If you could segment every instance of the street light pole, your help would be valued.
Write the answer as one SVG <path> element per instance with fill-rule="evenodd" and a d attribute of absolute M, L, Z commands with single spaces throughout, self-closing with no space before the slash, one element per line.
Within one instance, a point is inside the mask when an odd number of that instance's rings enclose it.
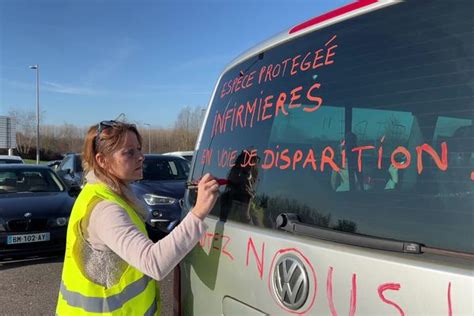
<path fill-rule="evenodd" d="M 40 141 L 39 124 L 39 114 L 40 116 L 39 109 L 39 66 L 38 64 L 28 67 L 31 69 L 36 70 L 36 163 L 38 166 L 40 159 L 40 150 L 39 145 Z"/>

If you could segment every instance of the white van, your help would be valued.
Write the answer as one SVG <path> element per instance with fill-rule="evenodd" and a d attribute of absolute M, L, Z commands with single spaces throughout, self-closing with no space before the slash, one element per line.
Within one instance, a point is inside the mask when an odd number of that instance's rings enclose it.
<path fill-rule="evenodd" d="M 0 155 L 0 164 L 18 164 L 18 163 L 22 164 L 24 163 L 23 159 L 19 156 L 13 155 Z"/>
<path fill-rule="evenodd" d="M 206 173 L 225 179 L 218 202 L 206 220 L 209 228 L 199 244 L 181 263 L 181 308 L 184 315 L 474 315 L 474 217 L 474 202 L 473 1 L 419 0 L 396 1 L 360 0 L 296 26 L 254 48 L 233 61 L 224 71 L 216 85 L 198 141 L 190 180 L 196 180 Z M 183 207 L 189 211 L 195 202 L 196 190 L 187 190 Z"/>

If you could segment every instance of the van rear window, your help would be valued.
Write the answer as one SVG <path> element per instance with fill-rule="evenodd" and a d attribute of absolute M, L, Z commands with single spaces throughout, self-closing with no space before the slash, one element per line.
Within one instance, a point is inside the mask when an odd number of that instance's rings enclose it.
<path fill-rule="evenodd" d="M 306 223 L 341 231 L 378 237 L 418 242 L 430 247 L 473 253 L 474 167 L 473 49 L 472 1 L 457 1 L 455 6 L 449 1 L 432 1 L 428 9 L 418 1 L 407 1 L 372 12 L 293 39 L 256 55 L 227 71 L 219 82 L 204 131 L 193 171 L 193 178 L 197 179 L 207 172 L 229 180 L 212 214 L 221 218 L 274 229 L 276 217 L 281 213 L 296 213 Z"/>

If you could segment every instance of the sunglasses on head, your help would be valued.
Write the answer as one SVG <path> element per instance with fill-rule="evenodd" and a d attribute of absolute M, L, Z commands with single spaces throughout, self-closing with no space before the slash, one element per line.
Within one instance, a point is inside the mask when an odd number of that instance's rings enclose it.
<path fill-rule="evenodd" d="M 100 135 L 104 129 L 105 130 L 107 128 L 114 127 L 120 125 L 121 123 L 114 120 L 103 120 L 105 121 L 101 121 L 98 125 L 97 131 L 95 139 L 95 144 L 96 148 L 98 147 L 100 139 Z"/>

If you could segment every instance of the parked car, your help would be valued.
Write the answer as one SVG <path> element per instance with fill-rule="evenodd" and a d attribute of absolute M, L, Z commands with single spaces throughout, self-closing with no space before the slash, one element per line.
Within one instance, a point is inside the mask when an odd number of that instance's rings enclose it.
<path fill-rule="evenodd" d="M 163 155 L 168 155 L 179 156 L 184 158 L 191 162 L 194 154 L 194 151 L 174 151 L 176 152 L 171 152 L 163 153 Z"/>
<path fill-rule="evenodd" d="M 81 154 L 77 153 L 67 153 L 64 157 L 59 165 L 55 170 L 57 174 L 61 177 L 68 187 L 72 187 L 74 186 L 78 187 L 82 187 L 83 183 L 83 172 Z"/>
<path fill-rule="evenodd" d="M 219 200 L 205 221 L 209 227 L 199 243 L 181 264 L 181 308 L 184 315 L 474 315 L 474 228 L 474 138 L 473 59 L 474 13 L 472 0 L 386 1 L 357 1 L 298 25 L 262 43 L 236 59 L 219 76 L 198 141 L 189 181 L 195 181 L 208 172 L 224 180 Z M 192 209 L 196 199 L 196 189 L 185 192 L 184 213 Z"/>
<path fill-rule="evenodd" d="M 171 231 L 179 222 L 181 218 L 181 211 L 180 200 L 184 197 L 185 185 L 189 172 L 189 162 L 183 158 L 170 155 L 166 155 L 146 154 L 143 165 L 143 179 L 135 182 L 131 184 L 132 191 L 144 204 L 149 212 L 149 216 L 147 219 L 147 226 L 151 239 L 160 238 Z"/>
<path fill-rule="evenodd" d="M 20 164 L 24 163 L 24 162 L 20 156 L 10 155 L 0 155 L 0 164 L 13 164 L 20 163 Z"/>
<path fill-rule="evenodd" d="M 63 181 L 47 166 L 10 164 L 12 165 L 0 165 L 0 259 L 11 258 L 22 256 L 30 256 L 63 251 L 65 246 L 66 232 L 68 220 L 75 198 L 77 191 L 69 191 Z"/>

